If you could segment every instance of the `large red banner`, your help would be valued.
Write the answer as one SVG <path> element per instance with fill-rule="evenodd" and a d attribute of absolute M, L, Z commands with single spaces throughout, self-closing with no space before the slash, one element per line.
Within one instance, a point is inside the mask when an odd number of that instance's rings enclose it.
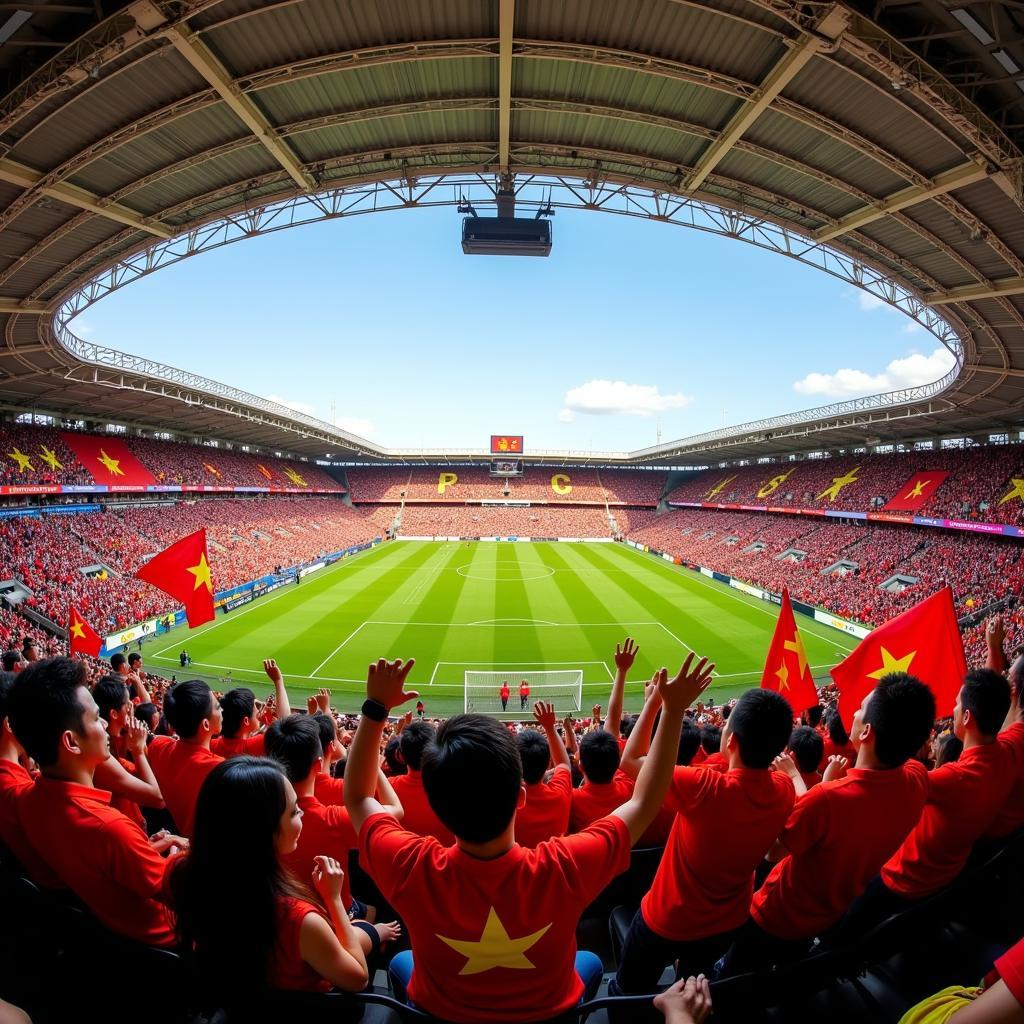
<path fill-rule="evenodd" d="M 98 484 L 127 485 L 131 487 L 153 485 L 157 482 L 151 472 L 134 457 L 122 440 L 112 437 L 66 432 L 62 432 L 61 437 Z"/>
<path fill-rule="evenodd" d="M 883 507 L 883 511 L 917 511 L 932 498 L 938 488 L 950 473 L 944 471 L 925 471 L 917 473 L 902 485 L 894 497 Z"/>
<path fill-rule="evenodd" d="M 524 439 L 522 435 L 491 435 L 490 442 L 490 454 L 507 455 L 513 454 L 520 455 L 523 453 L 523 443 Z"/>

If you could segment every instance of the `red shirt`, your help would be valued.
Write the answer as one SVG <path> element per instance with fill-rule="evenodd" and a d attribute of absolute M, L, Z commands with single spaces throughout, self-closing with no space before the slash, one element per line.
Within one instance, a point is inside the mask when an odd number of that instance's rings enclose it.
<path fill-rule="evenodd" d="M 995 961 L 994 968 L 1018 1003 L 1024 1004 L 1024 939 L 1014 945 L 1001 957 Z"/>
<path fill-rule="evenodd" d="M 1020 770 L 1014 781 L 1009 794 L 1004 804 L 985 833 L 985 838 L 996 839 L 1007 837 L 1024 826 L 1024 770 Z"/>
<path fill-rule="evenodd" d="M 821 774 L 817 772 L 800 772 L 801 777 L 808 791 L 821 782 L 822 778 Z"/>
<path fill-rule="evenodd" d="M 510 694 L 510 690 L 507 684 L 501 686 L 500 695 L 502 699 L 508 699 Z"/>
<path fill-rule="evenodd" d="M 320 773 L 316 776 L 314 784 L 314 794 L 321 803 L 328 806 L 344 806 L 343 794 L 344 780 Z"/>
<path fill-rule="evenodd" d="M 530 851 L 516 844 L 498 859 L 477 860 L 456 846 L 444 848 L 435 839 L 405 832 L 392 816 L 378 813 L 367 820 L 360 834 L 360 859 L 406 925 L 416 961 L 408 990 L 410 1000 L 430 1014 L 447 1021 L 474 1022 L 537 1020 L 556 1016 L 576 1005 L 584 988 L 574 968 L 577 923 L 583 910 L 613 877 L 629 867 L 630 837 L 624 821 L 606 817 L 578 835 L 549 840 Z"/>
<path fill-rule="evenodd" d="M 715 752 L 705 757 L 702 766 L 724 772 L 729 770 L 728 758 L 721 752 Z"/>
<path fill-rule="evenodd" d="M 395 777 L 391 783 L 404 809 L 402 824 L 403 828 L 423 836 L 433 836 L 446 846 L 454 845 L 455 839 L 453 834 L 444 826 L 430 805 L 423 785 L 421 773 L 410 769 L 406 775 Z"/>
<path fill-rule="evenodd" d="M 347 810 L 341 807 L 324 805 L 315 797 L 298 797 L 298 805 L 303 812 L 302 827 L 296 851 L 283 857 L 284 864 L 302 884 L 310 886 L 315 857 L 323 855 L 332 857 L 339 861 L 345 873 L 342 888 L 342 903 L 347 910 L 352 902 L 348 875 L 349 851 L 358 847 L 358 840 Z"/>
<path fill-rule="evenodd" d="M 244 755 L 257 756 L 266 756 L 265 739 L 265 733 L 261 732 L 251 736 L 232 738 L 218 736 L 211 741 L 210 751 L 223 759 Z"/>
<path fill-rule="evenodd" d="M 138 803 L 127 796 L 112 793 L 111 806 L 122 813 L 146 831 L 146 824 L 144 816 Z M 135 763 L 117 755 L 116 760 L 126 772 L 132 775 L 137 775 L 137 769 Z M 102 774 L 99 768 L 96 773 L 101 775 L 100 779 L 94 779 L 94 783 L 100 790 L 104 788 Z"/>
<path fill-rule="evenodd" d="M 568 830 L 570 806 L 573 792 L 571 772 L 562 764 L 556 767 L 549 782 L 542 782 L 526 786 L 527 797 L 525 806 L 516 812 L 515 831 L 516 840 L 521 846 L 531 849 L 550 838 L 565 835 Z"/>
<path fill-rule="evenodd" d="M 955 878 L 965 866 L 974 844 L 990 825 L 1004 804 L 1024 764 L 1024 724 L 1017 723 L 1001 733 L 996 742 L 964 749 L 957 761 L 945 764 L 930 773 L 928 800 L 915 827 L 882 869 L 881 876 L 887 888 L 910 899 L 920 899 L 937 891 Z"/>
<path fill-rule="evenodd" d="M 519 688 L 519 692 L 520 696 L 528 696 L 530 692 L 529 686 L 525 683 L 521 683 Z"/>
<path fill-rule="evenodd" d="M 823 755 L 818 770 L 823 773 L 829 762 L 829 756 L 837 755 L 847 758 L 850 767 L 855 764 L 857 759 L 857 750 L 849 740 L 846 745 L 841 746 L 837 745 L 825 734 L 823 745 Z"/>
<path fill-rule="evenodd" d="M 193 741 L 157 736 L 151 742 L 148 749 L 149 760 L 167 807 L 174 821 L 179 834 L 191 838 L 196 802 L 199 791 L 207 776 L 224 759 Z"/>
<path fill-rule="evenodd" d="M 268 985 L 274 989 L 325 992 L 331 988 L 331 983 L 320 975 L 302 959 L 300 940 L 301 924 L 308 914 L 318 914 L 324 916 L 322 911 L 312 903 L 292 897 L 279 897 L 275 907 L 276 925 L 276 941 L 267 976 Z"/>
<path fill-rule="evenodd" d="M 0 840 L 12 853 L 34 882 L 41 887 L 59 889 L 64 887 L 64 883 L 42 859 L 32 846 L 22 829 L 18 811 L 18 804 L 22 796 L 34 786 L 33 778 L 21 764 L 0 759 Z"/>
<path fill-rule="evenodd" d="M 668 842 L 651 889 L 640 904 L 645 923 L 657 934 L 674 942 L 702 938 L 739 928 L 748 918 L 755 868 L 778 838 L 794 805 L 795 793 L 791 780 L 782 773 L 762 769 L 736 768 L 723 773 L 707 768 L 676 767 L 667 799 L 677 813 Z"/>
<path fill-rule="evenodd" d="M 578 789 L 573 790 L 570 814 L 570 831 L 579 832 L 617 808 L 630 799 L 633 793 L 634 781 L 621 770 L 617 770 L 611 782 L 598 784 L 587 781 Z"/>
<path fill-rule="evenodd" d="M 170 912 L 162 901 L 166 871 L 175 858 L 164 858 L 154 851 L 142 829 L 111 806 L 109 792 L 42 776 L 18 801 L 19 820 L 30 843 L 67 887 L 74 891 L 101 923 L 118 934 L 149 945 L 172 946 L 175 939 Z"/>
<path fill-rule="evenodd" d="M 779 839 L 791 854 L 775 865 L 762 887 L 753 895 L 750 912 L 757 924 L 771 935 L 787 940 L 808 938 L 835 924 L 916 824 L 928 795 L 928 774 L 920 763 L 910 760 L 900 768 L 887 770 L 849 769 L 844 778 L 819 785 L 797 802 Z"/>

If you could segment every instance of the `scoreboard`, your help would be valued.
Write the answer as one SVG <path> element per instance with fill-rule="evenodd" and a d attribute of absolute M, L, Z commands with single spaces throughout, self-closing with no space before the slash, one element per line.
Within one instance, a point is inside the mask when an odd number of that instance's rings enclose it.
<path fill-rule="evenodd" d="M 522 435 L 491 435 L 490 440 L 490 453 L 493 455 L 523 455 L 523 441 L 524 439 Z"/>

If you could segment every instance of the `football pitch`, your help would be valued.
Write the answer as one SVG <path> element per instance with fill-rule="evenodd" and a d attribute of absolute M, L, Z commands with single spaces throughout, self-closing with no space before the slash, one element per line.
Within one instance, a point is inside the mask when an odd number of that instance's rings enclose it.
<path fill-rule="evenodd" d="M 717 663 L 712 695 L 720 703 L 759 683 L 778 608 L 656 557 L 616 544 L 562 543 L 429 542 L 397 540 L 338 563 L 192 631 L 182 628 L 152 639 L 144 649 L 145 663 L 160 674 L 207 678 L 216 689 L 245 684 L 263 696 L 272 689 L 261 668 L 263 658 L 277 658 L 295 704 L 320 687 L 331 688 L 335 707 L 355 713 L 363 700 L 367 665 L 378 657 L 417 659 L 409 683 L 420 692 L 429 716 L 462 712 L 464 672 L 475 670 L 510 672 L 574 669 L 583 671 L 583 709 L 606 704 L 614 671 L 614 645 L 630 635 L 641 647 L 626 686 L 626 710 L 639 710 L 645 683 L 661 665 L 675 671 L 691 649 Z M 798 615 L 798 623 L 815 677 L 820 679 L 857 644 L 854 638 Z M 182 671 L 177 657 L 186 647 L 194 663 Z"/>

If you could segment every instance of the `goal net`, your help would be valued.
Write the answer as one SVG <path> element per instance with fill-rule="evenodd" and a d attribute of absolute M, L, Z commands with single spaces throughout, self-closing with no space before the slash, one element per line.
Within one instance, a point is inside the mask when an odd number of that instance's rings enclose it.
<path fill-rule="evenodd" d="M 518 718 L 531 715 L 534 702 L 541 701 L 552 703 L 559 714 L 577 712 L 581 709 L 583 674 L 582 670 L 501 672 L 493 671 L 466 671 L 464 675 L 464 711 Z M 524 701 L 520 694 L 520 685 L 524 680 L 529 686 L 529 695 Z M 504 707 L 501 692 L 506 683 L 510 694 Z"/>

